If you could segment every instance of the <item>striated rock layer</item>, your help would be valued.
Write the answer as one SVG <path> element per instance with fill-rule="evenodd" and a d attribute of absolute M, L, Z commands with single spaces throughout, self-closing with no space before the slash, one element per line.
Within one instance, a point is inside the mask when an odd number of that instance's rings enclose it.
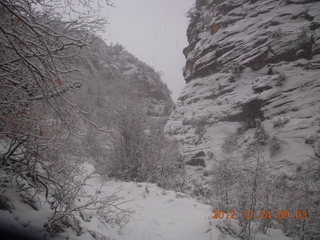
<path fill-rule="evenodd" d="M 319 154 L 320 116 L 320 1 L 306 0 L 197 0 L 195 7 L 189 13 L 191 19 L 187 33 L 189 45 L 184 51 L 186 62 L 184 73 L 187 84 L 182 93 L 167 125 L 167 132 L 180 141 L 182 150 L 190 169 L 201 166 L 206 170 L 210 170 L 216 161 L 232 157 L 242 160 L 251 159 L 261 150 L 265 160 L 272 162 L 271 167 L 277 171 L 290 173 L 291 169 L 298 166 L 302 161 Z"/>

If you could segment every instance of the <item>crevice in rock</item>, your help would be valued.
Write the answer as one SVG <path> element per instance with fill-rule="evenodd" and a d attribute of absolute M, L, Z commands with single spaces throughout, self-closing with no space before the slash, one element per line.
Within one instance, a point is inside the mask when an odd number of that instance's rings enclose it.
<path fill-rule="evenodd" d="M 284 102 L 280 104 L 274 106 L 273 108 L 277 108 L 290 103 L 293 103 L 295 101 L 287 101 L 285 102 Z"/>
<path fill-rule="evenodd" d="M 203 99 L 212 99 L 212 100 L 216 99 L 221 96 L 225 94 L 229 93 L 233 91 L 233 89 L 226 89 L 224 90 L 223 90 L 216 94 L 215 92 L 207 96 L 203 97 Z"/>
<path fill-rule="evenodd" d="M 221 119 L 221 121 L 232 122 L 242 122 L 246 123 L 248 128 L 255 128 L 256 126 L 256 119 L 260 119 L 262 122 L 265 118 L 263 112 L 261 109 L 263 105 L 263 100 L 259 99 L 255 99 L 251 101 L 243 104 L 242 104 L 241 108 L 241 112 L 238 113 L 234 115 L 230 115 L 225 117 Z"/>

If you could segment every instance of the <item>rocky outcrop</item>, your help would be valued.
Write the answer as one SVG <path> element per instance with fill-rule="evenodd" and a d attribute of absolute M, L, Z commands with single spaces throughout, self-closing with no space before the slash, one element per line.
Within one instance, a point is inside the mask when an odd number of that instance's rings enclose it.
<path fill-rule="evenodd" d="M 83 82 L 80 91 L 73 96 L 75 102 L 83 109 L 89 112 L 88 118 L 103 125 L 112 116 L 113 110 L 121 105 L 131 103 L 139 104 L 143 105 L 147 114 L 151 116 L 164 116 L 169 115 L 174 105 L 170 95 L 170 91 L 161 79 L 160 74 L 128 52 L 119 44 L 108 46 L 102 39 L 97 38 L 90 48 L 84 50 L 78 58 L 74 60 L 74 64 L 80 69 L 83 74 L 83 78 L 89 80 Z"/>
<path fill-rule="evenodd" d="M 6 210 L 10 212 L 11 212 L 13 208 L 12 204 L 11 204 L 9 199 L 4 195 L 1 194 L 0 197 L 0 210 Z"/>
<path fill-rule="evenodd" d="M 189 45 L 184 51 L 186 62 L 184 73 L 187 84 L 182 93 L 167 125 L 167 132 L 181 142 L 181 150 L 189 163 L 196 152 L 203 151 L 206 169 L 210 170 L 216 161 L 230 157 L 240 160 L 246 160 L 254 157 L 259 148 L 266 160 L 272 162 L 272 167 L 278 171 L 285 171 L 296 166 L 303 161 L 317 154 L 316 140 L 307 137 L 320 131 L 320 1 L 266 0 L 197 0 L 195 8 L 190 11 L 190 23 L 187 33 Z M 314 144 L 305 144 L 313 140 Z"/>
<path fill-rule="evenodd" d="M 146 115 L 153 117 L 159 117 L 168 116 L 173 108 L 174 104 L 170 96 L 170 92 L 166 85 L 161 79 L 160 74 L 128 52 L 120 45 L 108 45 L 98 37 L 90 47 L 83 50 L 80 55 L 73 59 L 72 65 L 82 73 L 82 78 L 88 80 L 82 81 L 81 89 L 70 96 L 71 100 L 80 108 L 85 118 L 96 125 L 101 129 L 112 129 L 117 118 L 120 109 L 126 106 L 132 105 L 138 109 L 137 105 L 142 108 Z M 74 146 L 83 146 L 84 150 L 75 150 L 75 154 L 79 154 L 76 152 L 82 151 L 82 155 L 87 155 L 96 159 L 106 159 L 106 152 L 108 147 L 106 143 L 110 141 L 110 134 L 99 130 L 87 121 L 76 118 L 76 124 L 82 132 L 81 137 L 70 138 L 70 145 L 74 148 Z"/>

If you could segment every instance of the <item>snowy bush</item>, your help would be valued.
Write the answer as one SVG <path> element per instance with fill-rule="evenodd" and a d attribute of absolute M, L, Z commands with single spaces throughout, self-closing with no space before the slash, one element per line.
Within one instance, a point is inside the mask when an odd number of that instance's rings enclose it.
<path fill-rule="evenodd" d="M 259 232 L 265 234 L 269 229 L 276 226 L 281 228 L 285 234 L 297 237 L 297 239 L 318 239 L 320 235 L 318 226 L 320 218 L 319 214 L 316 214 L 320 201 L 320 160 L 316 157 L 312 157 L 302 162 L 292 174 L 288 175 L 284 172 L 280 174 L 274 174 L 273 168 L 264 158 L 259 151 L 252 159 L 241 162 L 236 159 L 223 159 L 216 163 L 212 175 L 212 188 L 213 192 L 211 201 L 214 208 L 219 211 L 225 211 L 241 213 L 251 211 L 261 214 L 261 211 L 270 211 L 271 217 L 248 219 L 250 218 L 241 218 L 238 222 L 241 228 L 238 235 L 245 239 L 250 239 L 251 234 Z M 290 218 L 280 219 L 277 216 L 277 212 L 287 210 L 291 216 Z M 296 217 L 297 212 L 306 211 L 309 213 L 304 217 L 300 216 Z"/>
<path fill-rule="evenodd" d="M 79 167 L 79 163 L 65 158 L 62 152 L 72 153 L 77 146 L 71 146 L 65 143 L 70 137 L 80 132 L 75 119 L 86 119 L 79 108 L 66 97 L 65 93 L 78 90 L 81 85 L 83 72 L 72 65 L 77 60 L 84 48 L 89 52 L 90 45 L 96 37 L 92 33 L 103 28 L 105 20 L 91 14 L 93 2 L 85 0 L 78 4 L 83 11 L 73 11 L 73 1 L 17 1 L 7 0 L 0 3 L 1 16 L 0 21 L 0 27 L 3 31 L 0 35 L 1 42 L 0 49 L 2 56 L 0 60 L 1 69 L 0 86 L 0 126 L 0 174 L 10 178 L 22 197 L 22 201 L 37 210 L 37 203 L 44 199 L 50 203 L 52 212 L 45 227 L 47 231 L 62 231 L 64 227 L 68 227 L 68 223 L 76 228 L 76 221 L 72 220 L 76 212 L 94 206 L 109 205 L 115 203 L 109 197 L 101 198 L 94 196 L 82 204 L 76 203 L 83 194 L 83 188 L 87 179 Z M 62 18 L 68 21 L 63 23 Z M 110 1 L 105 1 L 108 6 Z"/>
<path fill-rule="evenodd" d="M 147 118 L 142 110 L 131 105 L 119 110 L 117 117 L 117 121 L 115 131 L 112 135 L 111 146 L 107 161 L 103 163 L 104 167 L 104 172 L 110 176 L 127 181 L 138 181 L 155 182 L 161 185 L 167 185 L 180 172 L 182 172 L 182 158 L 180 154 L 176 143 L 168 140 L 164 132 L 164 121 Z"/>

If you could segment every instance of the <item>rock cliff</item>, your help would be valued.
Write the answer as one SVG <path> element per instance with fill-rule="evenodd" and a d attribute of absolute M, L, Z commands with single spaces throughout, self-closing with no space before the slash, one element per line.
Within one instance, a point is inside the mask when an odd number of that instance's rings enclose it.
<path fill-rule="evenodd" d="M 100 123 L 104 124 L 112 114 L 113 110 L 122 104 L 131 103 L 142 104 L 147 114 L 151 116 L 162 116 L 169 115 L 174 104 L 171 98 L 169 90 L 166 85 L 161 79 L 160 74 L 150 67 L 125 50 L 121 45 L 117 44 L 108 46 L 103 40 L 97 38 L 90 48 L 84 50 L 78 58 L 74 60 L 74 65 L 81 69 L 84 79 L 90 79 L 83 82 L 80 93 L 74 95 L 74 101 L 80 105 L 84 110 L 92 112 L 87 116 Z"/>
<path fill-rule="evenodd" d="M 274 171 L 288 174 L 305 160 L 319 153 L 320 113 L 320 1 L 307 0 L 197 0 L 194 8 L 189 11 L 190 23 L 187 33 L 189 45 L 183 50 L 186 60 L 184 75 L 187 83 L 167 124 L 167 132 L 180 141 L 181 149 L 192 172 L 197 169 L 201 174 L 211 169 L 216 161 L 232 157 L 240 161 L 252 158 L 260 151 L 265 159 L 271 163 L 271 167 Z"/>
<path fill-rule="evenodd" d="M 70 98 L 83 112 L 83 116 L 100 128 L 112 130 L 120 109 L 126 105 L 139 106 L 144 110 L 145 114 L 151 117 L 161 117 L 169 115 L 174 105 L 168 87 L 161 79 L 160 74 L 128 52 L 120 44 L 108 45 L 98 37 L 90 47 L 83 50 L 80 55 L 73 59 L 72 65 L 82 73 L 82 78 L 87 80 L 82 81 L 82 85 L 78 92 L 71 94 Z M 71 143 L 72 146 L 84 146 L 85 150 L 81 155 L 88 154 L 95 159 L 106 159 L 106 152 L 110 138 L 109 133 L 103 132 L 92 126 L 82 119 L 77 119 L 76 124 L 83 132 L 80 138 L 77 136 Z"/>

